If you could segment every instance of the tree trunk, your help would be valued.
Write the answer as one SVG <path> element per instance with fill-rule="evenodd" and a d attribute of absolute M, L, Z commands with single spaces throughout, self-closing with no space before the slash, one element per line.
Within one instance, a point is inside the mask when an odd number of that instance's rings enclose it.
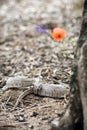
<path fill-rule="evenodd" d="M 74 60 L 73 75 L 71 76 L 70 91 L 70 101 L 65 112 L 61 118 L 56 121 L 56 123 L 52 124 L 52 130 L 78 130 L 76 129 L 83 130 L 87 130 L 87 0 L 85 0 L 84 3 L 83 9 L 82 22 L 80 34 L 78 42 L 76 47 Z"/>

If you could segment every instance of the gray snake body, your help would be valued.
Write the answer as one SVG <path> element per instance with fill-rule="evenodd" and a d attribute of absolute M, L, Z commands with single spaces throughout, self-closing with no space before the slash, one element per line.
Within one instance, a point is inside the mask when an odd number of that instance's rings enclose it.
<path fill-rule="evenodd" d="M 18 98 L 16 103 L 15 106 L 19 105 L 18 104 L 21 100 L 23 98 L 27 95 L 30 94 L 35 94 L 41 96 L 56 98 L 64 98 L 64 97 L 67 92 L 67 90 L 65 86 L 59 84 L 55 84 L 41 83 L 34 79 L 30 79 L 26 77 L 19 76 L 17 77 L 12 77 L 7 80 L 6 85 L 1 89 L 4 91 L 6 91 L 8 89 L 13 89 L 11 88 L 15 89 L 13 88 L 21 89 L 25 89 L 25 90 L 20 96 L 19 94 L 19 98 Z"/>

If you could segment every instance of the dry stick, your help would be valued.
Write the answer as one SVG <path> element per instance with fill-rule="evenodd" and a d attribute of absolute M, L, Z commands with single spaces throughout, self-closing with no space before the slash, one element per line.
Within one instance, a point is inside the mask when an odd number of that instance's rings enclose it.
<path fill-rule="evenodd" d="M 6 106 L 10 100 L 11 98 L 11 96 L 9 96 L 6 102 L 3 104 L 6 111 Z"/>
<path fill-rule="evenodd" d="M 33 86 L 32 86 L 26 90 L 20 95 L 19 96 L 12 110 L 13 110 L 17 107 L 19 103 L 26 95 L 34 93 L 33 92 Z"/>
<path fill-rule="evenodd" d="M 16 127 L 20 125 L 29 124 L 29 122 L 17 122 L 19 123 L 15 122 L 11 122 L 5 121 L 0 121 L 0 127 Z"/>
<path fill-rule="evenodd" d="M 5 105 L 7 105 L 11 98 L 11 97 L 10 95 L 5 103 Z"/>

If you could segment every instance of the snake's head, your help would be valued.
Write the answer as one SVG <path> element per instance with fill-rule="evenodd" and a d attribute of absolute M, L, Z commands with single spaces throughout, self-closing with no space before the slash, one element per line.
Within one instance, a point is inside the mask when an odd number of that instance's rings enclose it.
<path fill-rule="evenodd" d="M 7 87 L 6 85 L 2 87 L 2 91 L 6 91 L 8 89 L 8 85 Z"/>

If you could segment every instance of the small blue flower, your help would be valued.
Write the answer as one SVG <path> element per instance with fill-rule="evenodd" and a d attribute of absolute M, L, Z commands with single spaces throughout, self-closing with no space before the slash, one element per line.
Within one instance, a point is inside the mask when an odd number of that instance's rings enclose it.
<path fill-rule="evenodd" d="M 42 27 L 39 25 L 37 26 L 36 27 L 36 31 L 42 33 L 47 34 L 47 32 L 46 28 Z"/>

